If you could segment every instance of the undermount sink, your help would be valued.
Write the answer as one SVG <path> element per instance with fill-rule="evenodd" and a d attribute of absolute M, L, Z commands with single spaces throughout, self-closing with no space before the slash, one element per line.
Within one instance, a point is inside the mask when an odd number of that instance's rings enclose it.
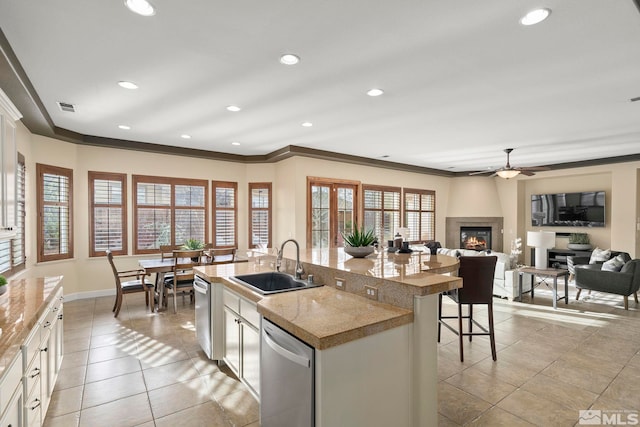
<path fill-rule="evenodd" d="M 279 272 L 265 272 L 261 273 L 247 274 L 229 277 L 234 281 L 247 287 L 261 294 L 265 295 L 282 292 L 298 290 L 322 286 L 321 284 L 311 283 L 307 281 L 296 279 L 291 275 Z"/>

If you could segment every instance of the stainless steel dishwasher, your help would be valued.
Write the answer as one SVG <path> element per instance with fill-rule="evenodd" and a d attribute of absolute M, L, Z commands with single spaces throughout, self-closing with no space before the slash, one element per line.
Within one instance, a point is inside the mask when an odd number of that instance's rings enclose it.
<path fill-rule="evenodd" d="M 210 360 L 213 355 L 213 338 L 212 331 L 213 329 L 211 319 L 212 319 L 211 296 L 212 288 L 211 283 L 195 275 L 193 286 L 195 295 L 195 325 L 197 338 L 201 347 Z"/>
<path fill-rule="evenodd" d="M 315 426 L 314 395 L 314 348 L 299 340 L 268 320 L 263 318 L 261 336 L 260 396 L 260 422 L 262 427 L 298 427 Z"/>

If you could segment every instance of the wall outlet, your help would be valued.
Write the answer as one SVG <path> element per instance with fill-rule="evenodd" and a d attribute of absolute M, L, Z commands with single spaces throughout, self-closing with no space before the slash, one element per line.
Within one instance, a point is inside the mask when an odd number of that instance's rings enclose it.
<path fill-rule="evenodd" d="M 365 292 L 367 297 L 371 299 L 377 300 L 378 298 L 378 288 L 366 285 L 365 286 Z"/>
<path fill-rule="evenodd" d="M 344 279 L 339 278 L 335 278 L 335 282 L 336 288 L 343 290 L 345 290 L 346 282 Z"/>

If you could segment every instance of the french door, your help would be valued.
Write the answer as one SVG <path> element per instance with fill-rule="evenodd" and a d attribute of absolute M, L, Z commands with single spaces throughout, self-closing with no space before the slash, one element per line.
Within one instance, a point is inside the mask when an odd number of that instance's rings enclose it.
<path fill-rule="evenodd" d="M 307 246 L 311 248 L 330 248 L 343 246 L 342 233 L 350 233 L 358 220 L 357 207 L 359 181 L 342 181 L 308 177 Z"/>

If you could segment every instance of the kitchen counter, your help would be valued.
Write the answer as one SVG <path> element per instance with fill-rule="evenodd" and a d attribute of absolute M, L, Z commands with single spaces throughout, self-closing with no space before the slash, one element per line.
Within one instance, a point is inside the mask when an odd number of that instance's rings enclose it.
<path fill-rule="evenodd" d="M 292 334 L 318 349 L 325 349 L 413 322 L 413 297 L 429 295 L 460 287 L 461 279 L 432 272 L 448 272 L 457 268 L 457 259 L 441 255 L 380 253 L 364 259 L 351 258 L 340 249 L 301 252 L 301 260 L 308 274 L 315 268 L 323 267 L 325 271 L 313 271 L 317 282 L 326 286 L 280 293 L 263 296 L 227 278 L 234 275 L 273 271 L 274 267 L 268 258 L 255 258 L 246 263 L 216 265 L 196 267 L 196 271 L 211 282 L 222 282 L 225 286 L 257 304 L 258 312 Z M 366 285 L 374 285 L 379 293 L 379 300 L 368 299 L 361 290 Z M 347 292 L 334 288 L 335 275 L 340 276 L 346 284 Z M 365 273 L 357 268 L 364 265 L 371 266 Z M 409 304 L 393 304 L 392 301 L 409 301 Z M 389 294 L 391 301 L 380 300 Z"/>
<path fill-rule="evenodd" d="M 55 277 L 32 278 L 10 281 L 8 291 L 0 297 L 0 375 L 4 371 L 8 364 L 19 351 L 22 343 L 52 301 L 56 293 L 62 285 L 62 276 L 53 276 Z"/>

